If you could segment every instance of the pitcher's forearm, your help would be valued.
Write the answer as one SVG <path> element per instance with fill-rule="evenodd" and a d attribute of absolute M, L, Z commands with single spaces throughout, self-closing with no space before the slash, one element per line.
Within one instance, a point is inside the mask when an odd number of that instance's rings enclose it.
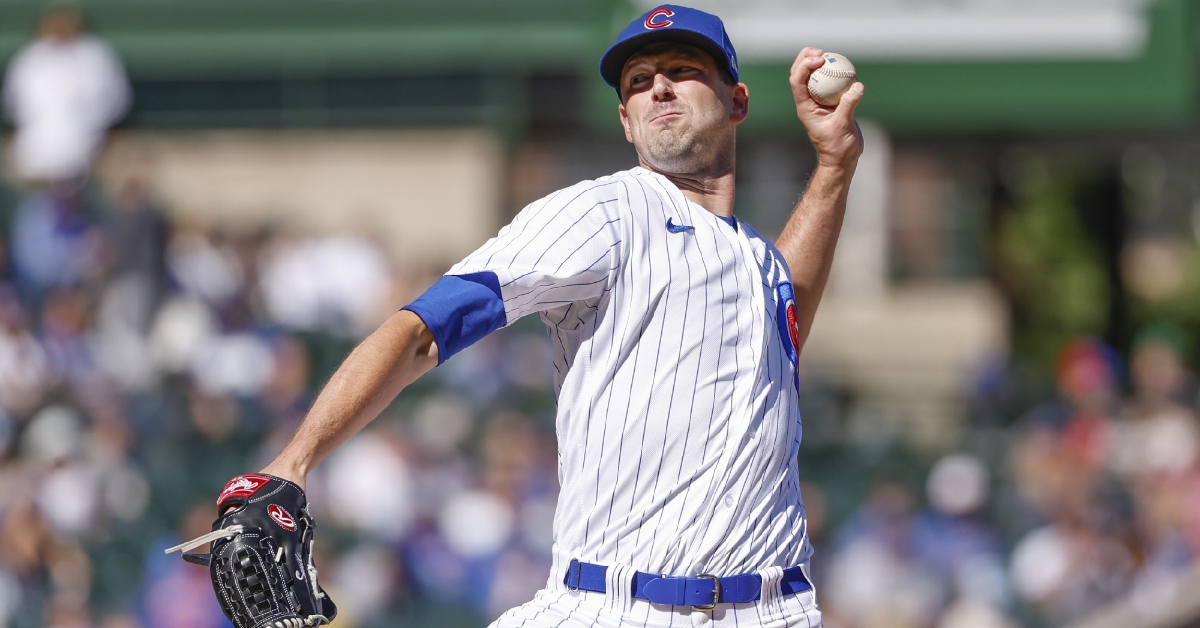
<path fill-rule="evenodd" d="M 826 63 L 823 50 L 807 47 L 800 52 L 792 66 L 789 78 L 799 120 L 803 124 L 816 152 L 817 165 L 803 197 L 794 210 L 776 244 L 787 262 L 792 275 L 795 298 L 800 350 L 806 340 L 831 268 L 835 247 L 844 217 L 850 183 L 863 148 L 862 134 L 854 118 L 854 113 L 865 92 L 864 85 L 856 82 L 841 96 L 835 107 L 823 106 L 814 100 L 807 84 L 812 73 Z"/>
<path fill-rule="evenodd" d="M 801 348 L 808 334 L 831 269 L 835 248 L 845 215 L 848 192 L 856 163 L 841 166 L 818 165 L 802 198 L 795 208 L 776 243 L 791 270 L 797 313 L 797 321 Z"/>
<path fill-rule="evenodd" d="M 438 351 L 433 335 L 421 319 L 411 311 L 403 310 L 394 315 L 354 349 L 326 384 L 291 441 L 264 472 L 294 481 L 303 486 L 306 474 L 334 450 L 378 415 L 402 389 L 438 364 Z"/>

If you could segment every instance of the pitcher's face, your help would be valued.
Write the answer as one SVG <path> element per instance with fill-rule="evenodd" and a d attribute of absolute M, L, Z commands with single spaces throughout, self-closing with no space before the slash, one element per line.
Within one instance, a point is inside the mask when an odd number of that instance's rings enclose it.
<path fill-rule="evenodd" d="M 682 175 L 707 173 L 725 160 L 732 159 L 736 125 L 744 119 L 748 110 L 748 92 L 743 84 L 726 82 L 717 64 L 711 56 L 698 48 L 686 44 L 665 42 L 646 46 L 627 61 L 621 76 L 621 93 L 623 101 L 619 109 L 627 140 L 633 143 L 642 160 L 659 171 Z"/>

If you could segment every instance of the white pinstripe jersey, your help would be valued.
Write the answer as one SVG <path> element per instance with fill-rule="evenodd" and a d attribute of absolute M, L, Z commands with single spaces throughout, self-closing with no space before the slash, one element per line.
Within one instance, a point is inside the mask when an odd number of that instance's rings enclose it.
<path fill-rule="evenodd" d="M 729 575 L 803 563 L 810 554 L 795 462 L 801 435 L 795 368 L 794 336 L 780 320 L 794 314 L 789 271 L 777 248 L 744 223 L 728 223 L 688 200 L 668 179 L 640 167 L 558 191 L 528 206 L 497 235 L 447 274 L 495 273 L 507 323 L 536 312 L 548 326 L 553 345 L 561 491 L 554 524 L 554 562 L 549 585 L 559 588 L 569 559 L 675 575 L 707 573 Z"/>

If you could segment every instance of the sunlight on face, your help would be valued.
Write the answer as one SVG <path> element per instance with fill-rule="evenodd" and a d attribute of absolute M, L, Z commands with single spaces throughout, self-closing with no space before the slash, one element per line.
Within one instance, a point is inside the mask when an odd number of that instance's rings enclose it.
<path fill-rule="evenodd" d="M 660 43 L 646 46 L 627 61 L 621 76 L 622 120 L 626 127 L 627 139 L 632 142 L 643 161 L 659 171 L 677 174 L 698 174 L 732 165 L 735 124 L 745 115 L 736 115 L 733 93 L 737 88 L 725 83 L 714 59 L 696 47 L 677 43 Z"/>

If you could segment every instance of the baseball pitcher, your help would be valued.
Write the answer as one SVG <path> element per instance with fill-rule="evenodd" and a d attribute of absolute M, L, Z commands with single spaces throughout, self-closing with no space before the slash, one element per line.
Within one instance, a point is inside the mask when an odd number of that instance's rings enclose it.
<path fill-rule="evenodd" d="M 809 75 L 826 63 L 821 51 L 808 47 L 798 54 L 789 76 L 798 116 L 818 154 L 816 169 L 778 240 L 771 242 L 734 216 L 736 127 L 750 114 L 750 91 L 739 79 L 736 53 L 718 17 L 686 7 L 665 4 L 632 21 L 600 60 L 600 76 L 617 91 L 619 120 L 638 155 L 638 167 L 562 189 L 528 206 L 506 227 L 363 341 L 331 378 L 290 443 L 263 472 L 233 479 L 221 498 L 224 514 L 205 541 L 215 539 L 213 553 L 191 559 L 210 564 L 219 597 L 238 627 L 319 625 L 331 617 L 332 605 L 317 585 L 310 558 L 311 528 L 301 493 L 307 472 L 382 411 L 403 387 L 488 333 L 533 313 L 543 319 L 553 343 L 561 492 L 554 522 L 553 567 L 545 587 L 532 601 L 505 613 L 494 627 L 672 626 L 821 626 L 821 619 L 808 573 L 809 546 L 796 462 L 801 435 L 796 364 L 827 279 L 862 141 L 853 117 L 864 88 L 856 82 L 833 108 L 819 105 L 808 91 Z"/>

